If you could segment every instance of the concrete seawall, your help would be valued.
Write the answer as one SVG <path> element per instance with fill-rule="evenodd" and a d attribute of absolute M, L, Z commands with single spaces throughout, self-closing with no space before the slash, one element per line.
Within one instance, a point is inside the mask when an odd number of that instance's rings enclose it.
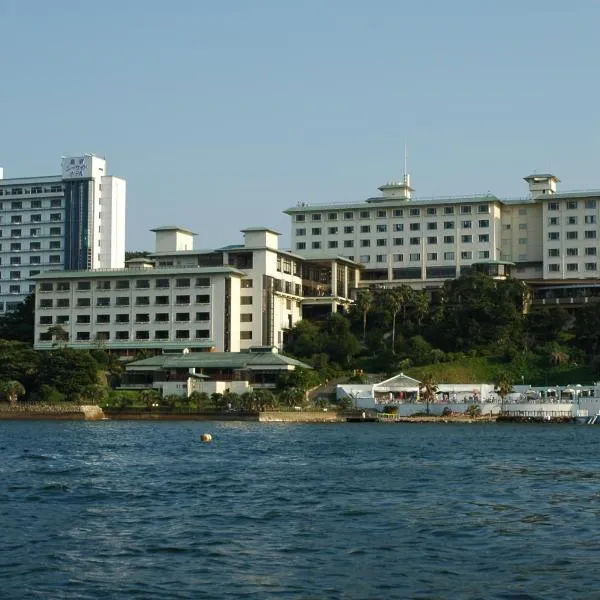
<path fill-rule="evenodd" d="M 38 419 L 51 420 L 103 420 L 105 416 L 100 406 L 69 404 L 56 405 L 50 404 L 20 404 L 14 405 L 4 404 L 0 404 L 0 420 L 34 420 Z"/>
<path fill-rule="evenodd" d="M 336 412 L 310 411 L 266 411 L 259 414 L 259 422 L 285 422 L 322 423 L 345 422 L 345 418 L 339 416 Z"/>

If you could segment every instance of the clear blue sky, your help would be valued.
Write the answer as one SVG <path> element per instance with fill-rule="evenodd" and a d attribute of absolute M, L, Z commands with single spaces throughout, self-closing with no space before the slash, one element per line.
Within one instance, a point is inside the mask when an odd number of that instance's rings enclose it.
<path fill-rule="evenodd" d="M 58 173 L 61 156 L 92 152 L 108 158 L 110 172 L 128 179 L 127 249 L 153 249 L 152 226 L 180 224 L 199 232 L 195 247 L 207 248 L 241 241 L 240 228 L 265 224 L 284 233 L 283 246 L 289 242 L 289 219 L 280 211 L 299 202 L 359 201 L 373 194 L 381 183 L 402 177 L 404 144 L 408 143 L 409 167 L 416 196 L 453 195 L 486 192 L 515 196 L 527 191 L 521 178 L 533 171 L 554 173 L 562 179 L 561 189 L 600 188 L 600 77 L 600 3 L 588 1 L 374 0 L 104 0 L 96 3 L 59 0 L 1 0 L 0 5 L 0 164 L 8 177 Z"/>

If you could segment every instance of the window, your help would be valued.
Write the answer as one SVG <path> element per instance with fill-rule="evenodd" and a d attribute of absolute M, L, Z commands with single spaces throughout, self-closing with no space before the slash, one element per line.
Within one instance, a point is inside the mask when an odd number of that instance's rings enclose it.
<path fill-rule="evenodd" d="M 369 263 L 370 261 L 370 256 L 368 255 L 360 255 L 359 258 L 359 262 L 364 263 Z"/>
<path fill-rule="evenodd" d="M 393 245 L 397 246 L 401 246 L 404 245 L 404 238 L 393 238 Z"/>
<path fill-rule="evenodd" d="M 560 236 L 559 232 L 549 232 L 548 235 L 548 240 L 551 241 L 556 241 L 560 239 Z"/>
<path fill-rule="evenodd" d="M 210 319 L 210 313 L 208 312 L 196 312 L 195 319 L 197 321 L 209 321 Z"/>
<path fill-rule="evenodd" d="M 360 211 L 359 213 L 359 217 L 362 219 L 366 219 L 370 218 L 370 211 Z"/>
<path fill-rule="evenodd" d="M 559 219 L 559 217 L 549 217 L 548 220 L 548 224 L 551 226 L 558 226 L 560 222 Z"/>
<path fill-rule="evenodd" d="M 361 241 L 360 239 L 360 246 L 363 247 L 370 247 L 370 240 L 366 239 L 362 239 Z"/>
<path fill-rule="evenodd" d="M 41 299 L 39 305 L 41 309 L 52 308 L 53 304 L 53 303 L 52 299 Z"/>
<path fill-rule="evenodd" d="M 559 203 L 557 202 L 549 202 L 548 205 L 548 210 L 551 211 L 558 211 L 559 209 Z"/>
<path fill-rule="evenodd" d="M 360 233 L 370 233 L 371 229 L 369 225 L 362 225 L 364 226 L 360 226 Z"/>
<path fill-rule="evenodd" d="M 519 245 L 526 245 L 528 240 L 526 239 L 528 238 L 519 238 L 518 241 Z"/>
<path fill-rule="evenodd" d="M 524 231 L 522 230 L 527 230 L 528 226 L 527 223 L 520 223 L 519 226 L 519 230 Z"/>
<path fill-rule="evenodd" d="M 447 230 L 453 230 L 455 227 L 455 223 L 451 221 L 445 221 L 444 224 L 444 229 Z"/>
<path fill-rule="evenodd" d="M 39 286 L 40 292 L 49 292 L 53 291 L 53 284 L 49 282 L 41 282 Z"/>
<path fill-rule="evenodd" d="M 416 261 L 420 261 L 420 253 L 412 253 L 410 254 L 409 255 L 409 261 L 415 262 Z"/>
<path fill-rule="evenodd" d="M 402 262 L 403 260 L 403 254 L 393 254 L 393 261 L 396 262 Z"/>
<path fill-rule="evenodd" d="M 116 323 L 129 323 L 129 314 L 125 313 L 120 313 L 116 315 L 115 320 Z"/>
<path fill-rule="evenodd" d="M 240 339 L 243 340 L 251 340 L 252 338 L 252 332 L 251 330 L 249 331 L 240 331 Z"/>
<path fill-rule="evenodd" d="M 182 313 L 178 312 L 175 316 L 175 321 L 178 322 L 188 322 L 190 319 L 190 313 Z"/>
<path fill-rule="evenodd" d="M 488 243 L 489 241 L 489 235 L 487 234 L 480 234 L 478 237 L 478 241 L 481 243 Z"/>
<path fill-rule="evenodd" d="M 13 238 L 20 238 L 21 236 L 21 229 L 11 229 L 10 232 L 10 237 Z"/>
<path fill-rule="evenodd" d="M 150 281 L 147 279 L 139 279 L 135 281 L 135 287 L 138 289 L 146 289 L 150 288 Z"/>
<path fill-rule="evenodd" d="M 318 214 L 312 214 L 311 217 L 312 221 L 321 221 L 321 214 L 317 213 Z"/>
<path fill-rule="evenodd" d="M 438 258 L 438 254 L 436 253 L 427 253 L 427 260 L 432 261 L 436 261 Z"/>
<path fill-rule="evenodd" d="M 569 272 L 577 272 L 578 270 L 578 264 L 576 263 L 567 263 L 566 266 L 566 270 Z"/>
<path fill-rule="evenodd" d="M 61 206 L 61 199 L 51 199 L 50 206 L 52 208 L 60 208 Z M 60 191 L 59 189 L 58 191 Z"/>
<path fill-rule="evenodd" d="M 90 332 L 88 331 L 80 331 L 76 333 L 76 340 L 79 341 L 89 341 L 90 337 Z"/>
<path fill-rule="evenodd" d="M 567 231 L 566 234 L 566 239 L 569 240 L 574 240 L 578 239 L 578 232 L 576 231 Z"/>
<path fill-rule="evenodd" d="M 586 199 L 585 202 L 585 208 L 588 209 L 595 209 L 596 207 L 596 199 Z"/>
<path fill-rule="evenodd" d="M 49 244 L 49 249 L 52 250 L 60 250 L 60 241 L 50 241 Z"/>
<path fill-rule="evenodd" d="M 111 283 L 108 279 L 104 281 L 97 281 L 96 285 L 96 289 L 101 290 L 110 290 L 111 288 Z"/>
<path fill-rule="evenodd" d="M 129 298 L 127 297 L 117 297 L 115 301 L 115 305 L 118 306 L 129 306 L 130 302 Z"/>
<path fill-rule="evenodd" d="M 40 265 L 41 263 L 41 257 L 39 256 L 30 256 L 30 257 L 29 261 L 31 265 Z"/>
<path fill-rule="evenodd" d="M 387 216 L 387 211 L 385 210 L 377 210 L 376 215 L 377 218 L 386 218 Z"/>
<path fill-rule="evenodd" d="M 597 249 L 594 247 L 586 247 L 585 250 L 585 255 L 588 256 L 596 256 L 597 254 Z"/>
<path fill-rule="evenodd" d="M 346 220 L 351 220 L 355 217 L 354 216 L 353 212 L 349 211 L 343 213 L 343 218 Z"/>
<path fill-rule="evenodd" d="M 21 293 L 20 285 L 9 285 L 9 293 L 12 294 L 17 294 Z"/>
<path fill-rule="evenodd" d="M 343 230 L 344 232 L 344 234 L 353 234 L 354 232 L 354 227 L 352 226 L 345 226 Z"/>
<path fill-rule="evenodd" d="M 251 296 L 242 296 L 240 299 L 240 304 L 243 305 L 252 305 L 253 303 L 253 297 Z"/>
<path fill-rule="evenodd" d="M 548 265 L 548 271 L 551 272 L 559 272 L 560 270 L 560 265 L 555 263 L 553 263 Z"/>
<path fill-rule="evenodd" d="M 343 242 L 344 248 L 349 248 L 354 247 L 354 241 L 352 240 L 344 240 L 344 244 Z"/>
<path fill-rule="evenodd" d="M 61 228 L 59 227 L 51 227 L 49 231 L 50 235 L 61 235 Z"/>
<path fill-rule="evenodd" d="M 9 276 L 10 279 L 13 280 L 17 280 L 21 278 L 21 272 L 19 271 L 10 271 Z"/>
<path fill-rule="evenodd" d="M 314 235 L 321 235 L 321 228 L 316 227 L 311 229 L 311 234 Z"/>
<path fill-rule="evenodd" d="M 403 209 L 394 209 L 392 215 L 393 213 L 393 217 L 402 217 L 403 215 Z"/>
<path fill-rule="evenodd" d="M 135 338 L 138 340 L 146 340 L 150 339 L 149 331 L 147 330 L 137 330 L 135 334 Z"/>
<path fill-rule="evenodd" d="M 410 223 L 409 228 L 410 231 L 420 231 L 420 223 Z"/>
<path fill-rule="evenodd" d="M 586 239 L 596 239 L 596 230 L 586 230 L 584 233 L 585 240 Z M 576 237 L 574 238 L 568 238 L 571 239 L 576 239 Z M 578 232 L 572 232 L 576 234 Z"/>
<path fill-rule="evenodd" d="M 77 307 L 90 307 L 91 305 L 91 299 L 89 298 L 78 298 L 77 301 Z"/>
<path fill-rule="evenodd" d="M 52 321 L 52 316 L 41 316 L 39 320 L 39 324 L 42 325 L 51 325 L 53 320 Z"/>
<path fill-rule="evenodd" d="M 156 313 L 155 317 L 155 321 L 158 322 L 169 322 L 170 317 L 169 313 Z"/>
<path fill-rule="evenodd" d="M 548 257 L 559 257 L 560 255 L 560 250 L 557 248 L 551 248 L 549 249 L 548 250 Z"/>
<path fill-rule="evenodd" d="M 376 232 L 383 233 L 387 232 L 387 225 L 385 224 L 379 224 L 377 225 L 376 226 Z"/>
<path fill-rule="evenodd" d="M 305 215 L 303 214 L 297 214 L 295 217 L 295 221 L 298 222 L 304 222 L 305 220 Z"/>
<path fill-rule="evenodd" d="M 80 291 L 87 291 L 91 289 L 91 282 L 89 281 L 81 281 L 77 282 L 77 290 Z"/>
<path fill-rule="evenodd" d="M 100 314 L 96 315 L 96 323 L 101 323 L 105 324 L 110 323 L 110 315 L 108 314 Z"/>
<path fill-rule="evenodd" d="M 387 239 L 385 238 L 380 238 L 376 240 L 376 246 L 380 247 L 384 247 L 387 246 Z"/>
<path fill-rule="evenodd" d="M 577 225 L 577 217 L 575 216 L 571 216 L 567 217 L 567 225 Z"/>
<path fill-rule="evenodd" d="M 69 298 L 58 298 L 56 302 L 56 307 L 61 308 L 68 308 L 69 306 Z"/>
<path fill-rule="evenodd" d="M 472 252 L 470 251 L 462 251 L 460 255 L 461 259 L 464 260 L 471 260 L 472 258 Z"/>
<path fill-rule="evenodd" d="M 328 244 L 328 248 L 333 249 L 338 247 L 338 242 L 336 241 L 329 241 Z"/>
<path fill-rule="evenodd" d="M 14 257 L 10 257 L 10 265 L 14 265 L 17 266 L 21 264 L 21 258 L 17 256 L 18 257 L 12 256 Z"/>
<path fill-rule="evenodd" d="M 176 330 L 175 333 L 175 338 L 178 339 L 189 339 L 190 335 L 190 334 L 189 330 Z"/>
<path fill-rule="evenodd" d="M 444 255 L 444 260 L 454 260 L 455 258 L 455 253 L 453 252 L 445 252 Z"/>
<path fill-rule="evenodd" d="M 59 213 L 51 213 L 50 216 L 50 221 L 52 221 L 56 222 L 61 220 L 61 214 Z"/>
<path fill-rule="evenodd" d="M 482 204 L 478 206 L 478 213 L 482 214 L 485 213 L 487 213 L 486 214 L 490 212 L 489 207 L 490 206 L 486 204 Z"/>
<path fill-rule="evenodd" d="M 210 334 L 209 330 L 208 330 L 202 329 L 204 330 L 196 330 L 195 335 L 196 339 L 210 339 Z"/>
<path fill-rule="evenodd" d="M 567 210 L 575 210 L 578 208 L 578 204 L 577 201 L 571 200 L 569 201 L 567 201 L 566 206 Z"/>
<path fill-rule="evenodd" d="M 461 242 L 464 243 L 472 243 L 472 235 L 462 235 L 461 238 Z"/>
<path fill-rule="evenodd" d="M 527 209 L 523 207 L 522 207 L 518 209 L 518 214 L 521 215 L 526 215 L 527 213 Z"/>
<path fill-rule="evenodd" d="M 438 243 L 438 238 L 435 236 L 431 236 L 427 237 L 427 243 L 431 245 L 434 245 Z"/>
<path fill-rule="evenodd" d="M 150 297 L 148 296 L 136 296 L 135 300 L 135 304 L 138 306 L 142 306 L 149 305 L 150 303 Z"/>
<path fill-rule="evenodd" d="M 329 212 L 327 216 L 328 220 L 337 220 L 337 216 L 338 216 L 336 212 Z"/>
<path fill-rule="evenodd" d="M 90 320 L 90 315 L 85 314 L 87 315 L 77 315 L 76 319 L 76 323 L 79 324 L 89 324 L 91 319 Z"/>
<path fill-rule="evenodd" d="M 297 242 L 296 245 L 296 249 L 298 250 L 302 250 L 306 249 L 306 243 L 304 242 Z"/>
<path fill-rule="evenodd" d="M 453 244 L 455 240 L 454 236 L 444 236 L 443 240 L 444 244 Z"/>
<path fill-rule="evenodd" d="M 378 254 L 377 256 L 376 254 L 376 262 L 378 263 L 382 263 L 386 262 L 386 255 L 382 254 Z"/>
<path fill-rule="evenodd" d="M 329 227 L 328 230 L 328 234 L 330 235 L 334 235 L 338 233 L 338 227 Z"/>
<path fill-rule="evenodd" d="M 472 228 L 472 222 L 470 221 L 463 221 L 462 220 L 461 225 L 463 229 L 468 229 Z"/>
<path fill-rule="evenodd" d="M 584 218 L 585 225 L 586 224 L 595 224 L 596 222 L 596 216 L 594 215 L 586 215 Z"/>
<path fill-rule="evenodd" d="M 241 322 L 252 322 L 253 318 L 253 315 L 250 313 L 244 313 L 240 315 L 240 318 Z"/>
<path fill-rule="evenodd" d="M 479 251 L 478 254 L 478 259 L 489 259 L 489 251 L 485 250 L 483 251 Z"/>
<path fill-rule="evenodd" d="M 460 209 L 461 214 L 471 214 L 472 210 L 472 207 L 468 205 L 463 205 L 465 206 L 461 206 Z"/>
<path fill-rule="evenodd" d="M 197 304 L 202 304 L 209 303 L 210 301 L 210 297 L 207 293 L 202 295 L 196 295 L 196 299 L 195 300 Z"/>
<path fill-rule="evenodd" d="M 321 242 L 317 241 L 314 242 L 313 241 L 311 245 L 312 249 L 320 249 L 321 247 Z"/>
<path fill-rule="evenodd" d="M 478 221 L 478 226 L 481 228 L 488 228 L 489 226 L 489 219 L 482 219 Z"/>
<path fill-rule="evenodd" d="M 120 279 L 115 282 L 115 289 L 120 290 L 130 289 L 130 284 L 129 280 Z M 110 289 L 110 288 L 111 287 L 107 288 Z"/>
<path fill-rule="evenodd" d="M 421 238 L 417 237 L 411 237 L 409 240 L 409 244 L 412 245 L 419 245 L 421 240 Z"/>
<path fill-rule="evenodd" d="M 578 248 L 567 248 L 566 251 L 566 255 L 569 256 L 578 256 Z"/>
<path fill-rule="evenodd" d="M 178 304 L 182 305 L 186 305 L 190 304 L 191 299 L 191 295 L 177 295 L 175 299 L 175 303 Z"/>
<path fill-rule="evenodd" d="M 60 263 L 60 255 L 50 255 L 49 258 L 49 263 L 52 264 L 56 264 Z"/>
<path fill-rule="evenodd" d="M 394 225 L 393 223 L 392 230 L 395 232 L 402 232 L 404 228 L 403 229 L 403 224 L 399 223 L 395 223 Z"/>
<path fill-rule="evenodd" d="M 455 211 L 454 212 L 454 207 L 450 207 L 444 207 L 444 215 L 453 215 Z"/>
<path fill-rule="evenodd" d="M 597 263 L 595 262 L 587 262 L 589 263 L 585 263 L 584 267 L 586 271 L 596 271 L 597 269 Z"/>
<path fill-rule="evenodd" d="M 101 307 L 106 307 L 110 306 L 110 298 L 108 297 L 98 297 L 97 299 L 96 306 Z"/>

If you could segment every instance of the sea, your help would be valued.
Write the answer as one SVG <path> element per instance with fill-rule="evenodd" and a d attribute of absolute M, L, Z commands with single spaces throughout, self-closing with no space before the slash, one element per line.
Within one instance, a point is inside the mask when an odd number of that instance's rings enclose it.
<path fill-rule="evenodd" d="M 100 422 L 0 421 L 0 598 L 5 599 L 382 599 L 600 599 L 600 427 L 562 424 L 265 424 L 261 423 L 104 421 Z M 202 433 L 211 433 L 212 443 L 201 443 Z"/>

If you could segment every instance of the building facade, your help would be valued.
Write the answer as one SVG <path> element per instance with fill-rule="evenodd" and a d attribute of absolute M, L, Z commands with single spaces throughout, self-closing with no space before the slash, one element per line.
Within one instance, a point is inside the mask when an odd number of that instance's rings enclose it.
<path fill-rule="evenodd" d="M 93 155 L 62 158 L 61 175 L 3 179 L 0 169 L 0 313 L 13 310 L 36 288 L 33 278 L 41 272 L 83 269 L 120 268 L 124 266 L 126 183 L 124 179 L 107 175 L 105 160 Z"/>
<path fill-rule="evenodd" d="M 311 251 L 334 250 L 363 265 L 361 285 L 405 283 L 417 288 L 440 286 L 446 279 L 457 277 L 475 265 L 487 265 L 491 275 L 504 275 L 511 271 L 513 276 L 529 281 L 534 286 L 549 287 L 570 281 L 580 285 L 584 279 L 591 283 L 598 278 L 598 227 L 600 191 L 558 193 L 557 188 L 558 178 L 551 174 L 536 174 L 524 178 L 529 186 L 529 196 L 516 199 L 502 199 L 492 195 L 419 199 L 413 198 L 408 175 L 403 181 L 380 186 L 381 195 L 358 203 L 317 205 L 302 203 L 285 211 L 292 218 L 291 231 L 292 247 L 300 256 Z"/>
<path fill-rule="evenodd" d="M 243 230 L 244 243 L 214 250 L 194 250 L 194 232 L 186 228 L 166 226 L 155 229 L 155 252 L 147 257 L 129 261 L 126 269 L 49 272 L 36 275 L 35 348 L 48 350 L 58 343 L 80 348 L 102 347 L 123 351 L 145 348 L 179 351 L 186 349 L 231 352 L 258 347 L 283 347 L 285 334 L 308 310 L 326 314 L 351 305 L 350 293 L 359 282 L 359 266 L 346 258 L 325 256 L 306 258 L 278 249 L 279 233 L 267 228 L 250 228 Z"/>

